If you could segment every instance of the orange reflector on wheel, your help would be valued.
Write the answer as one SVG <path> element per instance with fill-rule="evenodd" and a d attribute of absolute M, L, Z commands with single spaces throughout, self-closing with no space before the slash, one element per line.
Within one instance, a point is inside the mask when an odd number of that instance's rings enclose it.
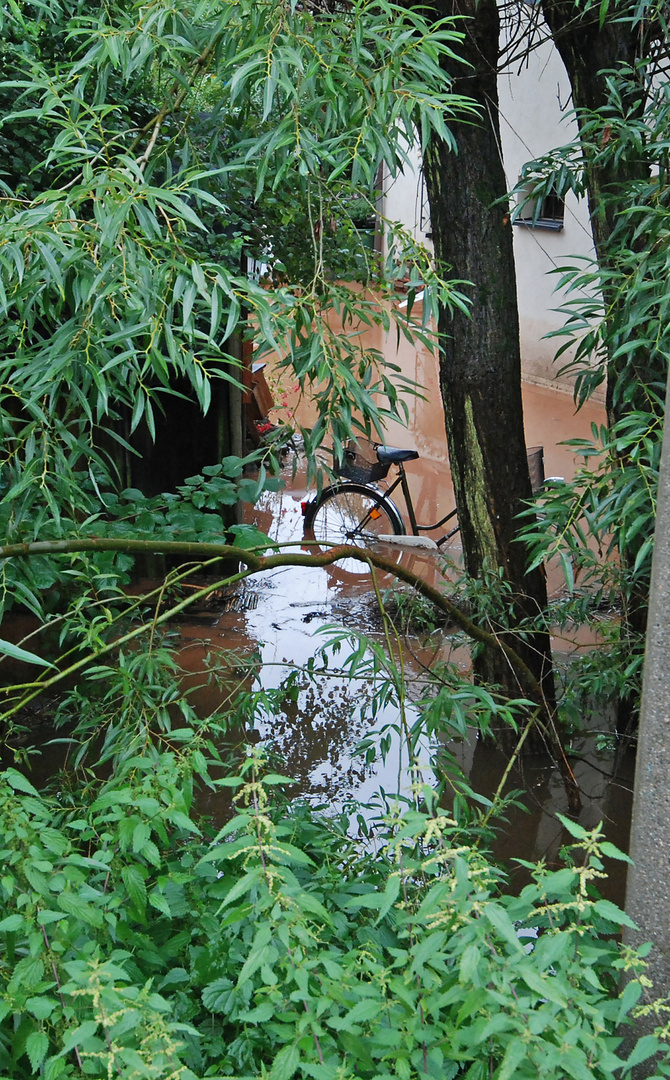
<path fill-rule="evenodd" d="M 371 519 L 375 520 L 381 517 L 381 514 L 379 510 L 375 508 L 370 511 L 369 515 Z"/>

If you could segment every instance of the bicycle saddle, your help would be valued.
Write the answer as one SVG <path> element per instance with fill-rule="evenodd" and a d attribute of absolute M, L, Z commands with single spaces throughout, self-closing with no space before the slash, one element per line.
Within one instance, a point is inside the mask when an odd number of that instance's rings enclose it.
<path fill-rule="evenodd" d="M 395 448 L 383 445 L 379 445 L 376 449 L 377 456 L 380 463 L 385 464 L 396 464 L 407 461 L 416 459 L 420 456 L 416 450 Z"/>

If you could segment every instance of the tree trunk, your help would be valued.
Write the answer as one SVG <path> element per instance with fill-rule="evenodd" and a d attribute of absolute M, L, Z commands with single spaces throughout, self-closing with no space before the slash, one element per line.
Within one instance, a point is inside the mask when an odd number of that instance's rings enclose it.
<path fill-rule="evenodd" d="M 456 278 L 472 282 L 470 316 L 443 310 L 439 316 L 441 390 L 444 404 L 449 451 L 466 569 L 471 578 L 480 580 L 485 573 L 499 578 L 509 630 L 500 622 L 496 629 L 511 640 L 539 681 L 551 706 L 554 696 L 549 637 L 546 632 L 535 632 L 522 642 L 516 632 L 525 619 L 540 616 L 546 605 L 546 584 L 541 570 L 526 574 L 526 551 L 517 541 L 517 515 L 531 495 L 523 425 L 519 331 L 511 223 L 504 199 L 507 187 L 501 158 L 498 119 L 497 75 L 499 24 L 495 0 L 463 0 L 457 11 L 449 0 L 436 7 L 440 17 L 454 13 L 471 17 L 460 25 L 467 36 L 459 51 L 472 68 L 459 65 L 451 70 L 454 92 L 475 98 L 481 108 L 481 122 L 457 127 L 458 154 L 433 136 L 424 163 L 436 260 Z M 474 661 L 477 678 L 500 685 L 510 697 L 520 691 L 515 679 L 498 654 L 482 653 Z M 506 586 L 512 591 L 508 601 L 503 597 Z"/>
<path fill-rule="evenodd" d="M 670 992 L 670 894 L 667 885 L 670 868 L 670 789 L 668 783 L 670 768 L 670 741 L 668 734 L 670 711 L 670 671 L 667 664 L 670 647 L 670 622 L 667 615 L 670 605 L 670 437 L 667 428 L 663 440 L 653 561 L 649 626 L 645 662 L 630 849 L 633 864 L 628 868 L 626 911 L 639 929 L 625 931 L 626 941 L 636 946 L 650 940 L 655 944 L 648 959 L 653 988 L 644 988 L 644 1002 L 666 997 Z M 652 1014 L 635 1020 L 634 1036 L 649 1034 L 656 1025 L 667 1023 L 667 1014 Z M 670 402 L 670 379 L 665 399 Z M 643 1067 L 642 1076 L 654 1070 Z"/>
<path fill-rule="evenodd" d="M 603 146 L 609 137 L 607 116 L 602 112 L 609 99 L 607 74 L 615 70 L 632 72 L 636 61 L 641 55 L 639 33 L 629 20 L 600 22 L 600 8 L 589 6 L 581 12 L 573 0 L 542 0 L 542 12 L 551 31 L 554 43 L 564 63 L 571 85 L 573 99 L 581 134 L 587 121 L 595 114 L 602 116 L 602 132 L 599 140 Z M 608 244 L 617 219 L 618 207 L 612 197 L 618 185 L 646 174 L 626 154 L 618 155 L 616 165 L 610 156 L 605 165 L 596 160 L 588 144 L 584 140 L 583 145 L 588 188 L 588 198 L 594 243 L 598 262 L 607 264 L 610 252 Z M 631 117 L 642 116 L 644 99 L 641 92 L 634 92 L 629 103 Z"/>
<path fill-rule="evenodd" d="M 616 257 L 611 241 L 621 207 L 621 192 L 626 192 L 626 206 L 630 197 L 630 181 L 646 178 L 649 170 L 639 155 L 609 155 L 606 160 L 599 158 L 593 147 L 604 146 L 610 135 L 607 110 L 610 94 L 606 74 L 616 70 L 629 77 L 628 94 L 624 104 L 630 118 L 640 118 L 644 110 L 645 95 L 642 80 L 634 80 L 635 64 L 645 53 L 642 31 L 632 18 L 600 22 L 600 10 L 592 7 L 580 12 L 573 0 L 542 0 L 542 10 L 569 77 L 582 140 L 593 241 L 600 268 L 616 267 Z M 626 393 L 622 394 L 623 376 L 634 357 L 629 353 L 609 357 L 607 365 L 606 405 L 610 427 L 637 406 L 647 409 L 646 384 L 657 376 L 650 369 L 648 351 L 643 345 L 634 356 L 635 377 L 639 384 L 639 400 L 626 379 Z M 621 632 L 627 636 L 630 653 L 642 653 L 647 619 L 648 597 L 645 589 L 637 585 L 625 599 Z M 638 697 L 634 689 L 621 695 L 618 706 L 617 729 L 621 735 L 628 732 L 637 719 Z M 608 295 L 605 288 L 603 297 L 607 318 L 616 324 L 619 307 L 617 294 Z M 637 552 L 634 547 L 620 552 L 623 566 L 632 569 Z M 584 137 L 584 128 L 595 115 L 600 117 L 600 132 Z"/>

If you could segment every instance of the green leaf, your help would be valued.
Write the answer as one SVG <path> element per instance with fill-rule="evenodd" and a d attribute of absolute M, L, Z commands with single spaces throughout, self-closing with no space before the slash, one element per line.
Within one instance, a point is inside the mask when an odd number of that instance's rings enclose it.
<path fill-rule="evenodd" d="M 339 1030 L 346 1030 L 350 1031 L 357 1025 L 373 1019 L 379 1016 L 384 1006 L 384 1001 L 376 997 L 360 1001 L 355 1005 L 342 1017 L 330 1020 L 331 1026 Z"/>
<path fill-rule="evenodd" d="M 253 524 L 233 525 L 230 530 L 234 537 L 234 544 L 242 549 L 263 551 L 270 547 L 275 546 L 273 541 L 264 533 Z M 256 491 L 255 484 L 253 490 L 250 488 L 247 501 L 255 502 L 260 493 Z M 293 779 L 285 778 L 281 783 L 296 783 Z M 263 782 L 268 782 L 266 776 Z"/>
<path fill-rule="evenodd" d="M 587 830 L 575 822 L 561 814 L 557 812 L 556 816 L 568 833 L 578 840 L 583 840 L 587 838 L 588 834 Z"/>
<path fill-rule="evenodd" d="M 45 926 L 51 923 L 60 921 L 68 917 L 65 913 L 47 909 L 40 909 L 37 914 L 37 920 L 40 925 Z"/>
<path fill-rule="evenodd" d="M 88 903 L 77 894 L 67 891 L 63 891 L 57 896 L 56 901 L 59 907 L 66 913 L 74 916 L 79 920 L 87 924 L 98 928 L 102 926 L 103 922 L 103 914 L 101 910 Z"/>
<path fill-rule="evenodd" d="M 515 951 L 523 951 L 522 946 L 514 928 L 513 924 L 508 915 L 503 908 L 492 902 L 484 904 L 482 914 Z"/>
<path fill-rule="evenodd" d="M 143 876 L 139 869 L 135 866 L 125 866 L 121 872 L 121 876 L 128 892 L 129 897 L 131 901 L 140 914 L 144 914 L 146 909 L 147 897 L 147 891 L 145 881 Z"/>
<path fill-rule="evenodd" d="M 619 998 L 619 1010 L 616 1022 L 618 1026 L 627 1015 L 632 1008 L 637 1004 L 642 992 L 642 987 L 638 980 L 631 979 L 624 988 L 623 992 Z"/>
<path fill-rule="evenodd" d="M 169 904 L 166 897 L 156 887 L 148 895 L 148 900 L 150 905 L 167 917 L 171 919 L 172 915 Z"/>
<path fill-rule="evenodd" d="M 63 1058 L 57 1057 L 51 1057 L 44 1063 L 44 1080 L 58 1080 L 66 1070 L 67 1066 Z"/>
<path fill-rule="evenodd" d="M 381 908 L 383 901 L 383 893 L 379 892 L 371 891 L 364 894 L 352 897 L 345 902 L 343 906 L 347 909 L 356 910 L 363 908 L 377 910 Z"/>
<path fill-rule="evenodd" d="M 660 1049 L 659 1039 L 653 1035 L 645 1035 L 637 1041 L 625 1064 L 625 1072 L 627 1072 L 635 1066 L 648 1059 Z"/>
<path fill-rule="evenodd" d="M 271 1002 L 267 1001 L 257 1007 L 249 1011 L 240 1013 L 239 1020 L 245 1023 L 262 1024 L 268 1021 L 275 1014 L 275 1009 Z"/>
<path fill-rule="evenodd" d="M 30 782 L 20 773 L 12 768 L 8 768 L 2 775 L 7 781 L 13 789 L 28 794 L 39 797 L 39 794 Z"/>
<path fill-rule="evenodd" d="M 223 977 L 211 983 L 202 990 L 202 1001 L 205 1008 L 214 1013 L 226 1013 L 228 1010 L 233 999 L 233 984 L 230 979 Z"/>
<path fill-rule="evenodd" d="M 132 849 L 134 853 L 139 853 L 147 842 L 150 840 L 151 832 L 151 828 L 146 822 L 140 822 L 134 827 L 132 837 Z"/>
<path fill-rule="evenodd" d="M 400 873 L 394 873 L 388 878 L 379 912 L 377 923 L 386 916 L 391 908 L 395 903 L 398 897 L 400 890 Z"/>
<path fill-rule="evenodd" d="M 25 1006 L 28 1011 L 39 1020 L 44 1020 L 49 1017 L 58 1004 L 55 1000 L 44 996 L 32 997 L 27 1000 Z"/>
<path fill-rule="evenodd" d="M 26 1052 L 29 1058 L 31 1066 L 33 1072 L 37 1072 L 45 1058 L 49 1047 L 49 1039 L 46 1033 L 42 1031 L 33 1031 L 28 1037 L 26 1041 Z"/>
<path fill-rule="evenodd" d="M 281 857 L 283 857 L 281 861 L 285 861 L 305 867 L 313 865 L 313 860 L 299 848 L 289 843 L 273 844 L 273 853 L 279 862 Z"/>
<path fill-rule="evenodd" d="M 626 862 L 632 864 L 633 861 L 630 856 L 620 850 L 613 844 L 607 841 L 600 842 L 600 850 L 603 855 L 613 859 Z"/>
<path fill-rule="evenodd" d="M 526 1056 L 528 1051 L 528 1045 L 524 1040 L 519 1037 L 513 1037 L 508 1044 L 499 1070 L 496 1076 L 496 1080 L 510 1080 L 515 1074 L 519 1066 Z"/>
<path fill-rule="evenodd" d="M 460 963 L 460 979 L 461 983 L 468 983 L 474 980 L 481 957 L 480 949 L 474 943 L 466 947 L 462 955 Z"/>
<path fill-rule="evenodd" d="M 54 669 L 55 665 L 32 653 L 4 640 L 0 639 L 0 653 L 21 661 L 31 664 Z"/>
<path fill-rule="evenodd" d="M 300 1061 L 300 1054 L 298 1046 L 294 1044 L 285 1046 L 281 1049 L 275 1057 L 269 1075 L 269 1080 L 290 1080 L 293 1076 L 298 1068 Z"/>
<path fill-rule="evenodd" d="M 604 899 L 596 901 L 593 909 L 600 915 L 609 921 L 618 925 L 623 925 L 636 930 L 640 929 L 627 914 L 620 909 L 612 902 Z"/>
<path fill-rule="evenodd" d="M 172 968 L 165 976 L 159 984 L 159 990 L 172 985 L 180 985 L 189 982 L 189 975 L 185 968 Z"/>
<path fill-rule="evenodd" d="M 145 842 L 140 850 L 141 855 L 156 868 L 160 868 L 162 864 L 162 860 L 159 849 L 153 841 L 150 840 Z"/>
<path fill-rule="evenodd" d="M 255 971 L 264 964 L 268 955 L 268 945 L 272 936 L 272 927 L 268 924 L 263 924 L 257 931 L 249 953 L 238 975 L 238 986 L 242 986 L 245 981 L 251 978 Z"/>
<path fill-rule="evenodd" d="M 558 992 L 556 988 L 556 978 L 552 975 L 543 978 L 533 970 L 525 965 L 522 965 L 519 969 L 520 974 L 527 986 L 537 994 L 540 999 L 544 999 L 552 1001 L 562 1008 L 566 1007 L 566 998 Z"/>
<path fill-rule="evenodd" d="M 15 932 L 22 928 L 24 924 L 24 919 L 22 915 L 15 913 L 3 919 L 0 923 L 0 932 Z"/>
<path fill-rule="evenodd" d="M 91 1020 L 87 1020 L 76 1028 L 68 1031 L 65 1036 L 61 1050 L 58 1056 L 61 1057 L 69 1052 L 76 1046 L 84 1046 L 87 1041 L 96 1034 L 99 1025 L 97 1021 Z"/>
<path fill-rule="evenodd" d="M 25 956 L 15 966 L 8 986 L 11 992 L 18 990 L 24 991 L 34 989 L 41 981 L 44 975 L 44 964 L 41 958 L 37 956 L 33 957 Z"/>

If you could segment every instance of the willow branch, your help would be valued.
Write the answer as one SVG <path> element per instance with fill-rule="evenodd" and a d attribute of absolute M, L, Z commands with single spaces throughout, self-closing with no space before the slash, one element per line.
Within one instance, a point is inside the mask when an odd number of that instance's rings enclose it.
<path fill-rule="evenodd" d="M 502 652 L 518 678 L 522 691 L 537 705 L 539 721 L 549 734 L 556 753 L 571 811 L 576 813 L 581 806 L 578 786 L 557 731 L 553 717 L 546 703 L 541 685 L 513 647 L 479 626 L 445 595 L 414 572 L 395 562 L 372 551 L 349 545 L 340 545 L 323 550 L 310 554 L 284 551 L 269 555 L 227 544 L 110 538 L 89 538 L 26 543 L 0 546 L 0 559 L 46 555 L 110 551 L 192 556 L 201 559 L 218 558 L 241 564 L 247 568 L 189 596 L 149 624 L 155 628 L 185 610 L 205 594 L 258 573 L 288 566 L 325 567 L 344 559 L 352 559 L 372 566 L 408 584 L 440 610 L 467 636 L 487 648 Z M 101 655 L 119 647 L 147 632 L 150 627 L 143 625 L 116 639 L 91 656 L 84 657 L 61 672 L 35 684 L 35 690 L 18 704 L 0 716 L 0 720 L 5 719 L 53 684 L 83 668 Z"/>
<path fill-rule="evenodd" d="M 151 133 L 147 146 L 142 154 L 137 160 L 140 170 L 144 170 L 154 148 L 163 124 L 168 115 L 177 112 L 181 106 L 187 94 L 191 89 L 198 78 L 208 65 L 215 51 L 221 36 L 217 35 L 202 51 L 193 63 L 187 85 L 178 90 L 179 83 L 175 81 L 169 93 L 169 98 L 154 117 L 140 129 L 130 148 L 131 152 L 136 149 L 145 134 Z"/>

